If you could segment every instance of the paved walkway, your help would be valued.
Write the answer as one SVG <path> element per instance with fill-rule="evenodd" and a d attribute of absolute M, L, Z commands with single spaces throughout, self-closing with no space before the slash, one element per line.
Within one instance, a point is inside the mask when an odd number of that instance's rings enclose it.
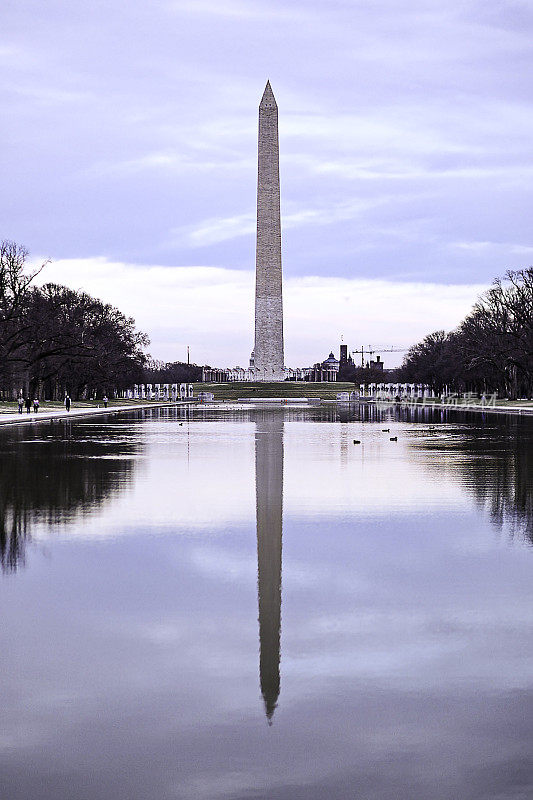
<path fill-rule="evenodd" d="M 107 408 L 101 407 L 91 407 L 77 408 L 72 405 L 69 413 L 65 409 L 39 410 L 36 414 L 32 411 L 29 415 L 24 408 L 23 414 L 19 414 L 18 411 L 5 413 L 0 413 L 0 425 L 13 424 L 25 424 L 57 419 L 65 421 L 71 418 L 77 418 L 85 416 L 91 416 L 135 411 L 141 409 L 167 407 L 173 407 L 186 404 L 191 402 L 191 399 L 186 401 L 166 402 L 160 402 L 135 405 L 131 404 L 120 406 L 111 406 Z"/>

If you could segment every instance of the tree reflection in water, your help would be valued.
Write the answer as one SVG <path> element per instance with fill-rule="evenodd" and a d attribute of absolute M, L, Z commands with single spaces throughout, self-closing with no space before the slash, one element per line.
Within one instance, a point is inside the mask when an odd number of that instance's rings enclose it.
<path fill-rule="evenodd" d="M 92 511 L 122 489 L 132 473 L 137 445 L 128 434 L 124 424 L 102 425 L 91 424 L 89 434 L 86 423 L 55 422 L 47 424 L 17 426 L 1 432 L 0 443 L 0 563 L 3 572 L 13 572 L 24 562 L 26 544 L 31 538 L 32 527 L 39 523 L 50 526 L 70 521 L 78 514 Z"/>
<path fill-rule="evenodd" d="M 432 435 L 415 440 L 414 445 L 440 454 L 439 458 L 432 461 L 432 466 L 458 476 L 465 487 L 473 496 L 478 504 L 488 512 L 493 523 L 513 536 L 523 536 L 533 544 L 533 420 L 510 415 L 482 415 L 474 413 L 443 412 L 441 416 L 435 412 L 431 422 L 449 422 L 455 424 L 448 435 L 442 427 Z"/>

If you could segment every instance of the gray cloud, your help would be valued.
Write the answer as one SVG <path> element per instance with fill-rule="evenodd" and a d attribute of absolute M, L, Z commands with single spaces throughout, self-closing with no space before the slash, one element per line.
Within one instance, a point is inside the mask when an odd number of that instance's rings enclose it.
<path fill-rule="evenodd" d="M 312 274 L 421 280 L 486 283 L 509 267 L 522 266 L 531 246 L 529 214 L 533 165 L 530 150 L 533 122 L 530 81 L 532 11 L 527 2 L 436 2 L 432 0 L 360 2 L 251 2 L 117 2 L 31 2 L 5 2 L 0 13 L 3 35 L 0 88 L 4 112 L 11 123 L 2 130 L 2 172 L 9 191 L 0 198 L 2 233 L 54 258 L 106 257 L 131 263 L 176 266 L 198 262 L 198 237 L 175 234 L 209 227 L 227 232 L 227 220 L 247 220 L 241 236 L 207 237 L 202 246 L 202 264 L 247 270 L 254 259 L 253 211 L 255 202 L 257 105 L 266 77 L 271 78 L 279 105 L 286 275 Z M 497 248 L 455 247 L 454 242 L 498 242 Z M 363 216 L 338 214 L 343 206 L 368 208 Z M 397 229 L 395 238 L 378 233 Z"/>

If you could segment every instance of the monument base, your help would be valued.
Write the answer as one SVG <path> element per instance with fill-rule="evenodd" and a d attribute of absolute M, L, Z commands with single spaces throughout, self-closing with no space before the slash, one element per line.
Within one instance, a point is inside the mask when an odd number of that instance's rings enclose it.
<path fill-rule="evenodd" d="M 263 377 L 258 372 L 255 377 L 255 382 L 266 383 L 280 383 L 285 382 L 285 377 L 284 373 L 274 373 L 268 376 L 268 370 Z"/>

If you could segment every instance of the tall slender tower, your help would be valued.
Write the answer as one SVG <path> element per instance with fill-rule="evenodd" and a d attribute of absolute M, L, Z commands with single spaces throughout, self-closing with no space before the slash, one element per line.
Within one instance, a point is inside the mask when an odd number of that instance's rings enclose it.
<path fill-rule="evenodd" d="M 283 330 L 282 284 L 280 197 L 278 123 L 278 108 L 268 80 L 259 107 L 258 166 L 256 268 L 255 321 L 255 343 L 254 352 L 255 379 L 262 381 L 284 381 L 284 353 Z"/>

